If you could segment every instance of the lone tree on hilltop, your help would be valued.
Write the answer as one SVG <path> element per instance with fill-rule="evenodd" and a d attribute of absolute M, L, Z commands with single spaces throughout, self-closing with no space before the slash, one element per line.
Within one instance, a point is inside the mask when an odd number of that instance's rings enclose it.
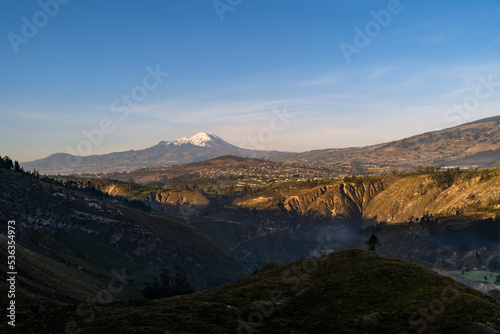
<path fill-rule="evenodd" d="M 372 234 L 370 238 L 366 243 L 369 247 L 369 251 L 373 253 L 374 255 L 376 252 L 376 248 L 381 245 L 376 235 L 374 234 Z"/>

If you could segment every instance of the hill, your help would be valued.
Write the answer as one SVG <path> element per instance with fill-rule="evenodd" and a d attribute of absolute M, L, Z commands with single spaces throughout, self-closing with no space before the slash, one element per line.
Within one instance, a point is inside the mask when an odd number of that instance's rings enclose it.
<path fill-rule="evenodd" d="M 478 171 L 462 171 L 452 170 L 444 172 L 381 175 L 365 177 L 347 177 L 342 180 L 325 180 L 322 185 L 305 186 L 298 182 L 283 183 L 270 188 L 257 189 L 254 194 L 240 196 L 233 201 L 233 205 L 249 209 L 254 209 L 263 211 L 280 210 L 291 216 L 314 216 L 317 221 L 322 217 L 332 222 L 336 220 L 363 221 L 365 225 L 372 223 L 399 223 L 406 222 L 412 218 L 419 218 L 426 214 L 438 216 L 452 216 L 464 214 L 475 214 L 493 217 L 500 214 L 500 169 Z"/>
<path fill-rule="evenodd" d="M 152 147 L 141 150 L 133 150 L 100 155 L 80 156 L 64 153 L 57 153 L 43 159 L 29 162 L 23 162 L 22 166 L 27 170 L 35 169 L 44 174 L 67 174 L 125 172 L 143 168 L 158 167 L 201 161 L 224 155 L 233 155 L 245 157 L 261 158 L 282 155 L 284 152 L 253 150 L 240 148 L 230 144 L 212 133 L 200 133 L 190 138 L 185 137 L 171 141 L 163 141 Z"/>
<path fill-rule="evenodd" d="M 429 175 L 416 175 L 403 178 L 387 186 L 385 190 L 377 195 L 365 208 L 363 214 L 364 220 L 374 220 L 378 222 L 397 223 L 410 221 L 412 217 L 417 218 L 429 214 L 437 216 L 450 216 L 474 214 L 484 217 L 491 217 L 500 216 L 500 169 L 474 172 L 473 171 L 452 173 L 452 171 L 437 173 Z"/>
<path fill-rule="evenodd" d="M 355 173 L 355 174 L 388 172 L 394 170 L 414 170 L 419 166 L 427 166 L 442 167 L 449 166 L 467 168 L 476 167 L 483 168 L 499 166 L 500 158 L 499 152 L 500 146 L 500 115 L 470 123 L 438 131 L 430 132 L 400 140 L 377 145 L 355 148 L 317 150 L 300 153 L 288 154 L 273 158 L 274 161 L 289 163 L 298 163 L 312 167 L 324 167 L 340 173 Z"/>
<path fill-rule="evenodd" d="M 416 332 L 443 333 L 496 333 L 500 328 L 500 304 L 491 298 L 447 277 L 441 276 L 421 266 L 400 261 L 381 258 L 362 250 L 351 250 L 317 258 L 306 259 L 290 264 L 271 263 L 267 265 L 250 277 L 207 291 L 148 302 L 142 301 L 111 304 L 101 310 L 91 322 L 75 317 L 73 308 L 62 308 L 57 313 L 43 314 L 17 328 L 17 332 L 26 332 L 35 327 L 40 334 L 62 330 L 68 321 L 73 320 L 82 332 L 97 333 L 255 333 L 403 333 Z"/>
<path fill-rule="evenodd" d="M 142 280 L 136 281 L 139 294 L 146 282 L 151 280 L 164 269 L 172 269 L 177 266 L 187 274 L 191 283 L 198 288 L 213 287 L 249 274 L 247 269 L 222 248 L 196 229 L 169 218 L 150 214 L 124 205 L 128 201 L 122 201 L 87 188 L 77 190 L 42 181 L 24 173 L 0 170 L 0 219 L 5 220 L 16 219 L 17 242 L 28 250 L 42 255 L 51 260 L 72 268 L 79 268 L 93 277 L 104 281 L 111 276 L 110 270 L 125 267 L 141 274 L 137 276 Z"/>

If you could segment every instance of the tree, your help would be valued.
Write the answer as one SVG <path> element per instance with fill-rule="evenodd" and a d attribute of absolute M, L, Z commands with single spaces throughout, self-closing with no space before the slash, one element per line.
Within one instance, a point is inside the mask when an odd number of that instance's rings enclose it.
<path fill-rule="evenodd" d="M 20 168 L 19 162 L 16 160 L 14 163 L 14 170 L 17 172 L 21 172 L 23 170 L 21 166 Z"/>
<path fill-rule="evenodd" d="M 500 275 L 499 273 L 496 277 L 495 283 L 496 285 L 500 285 Z"/>
<path fill-rule="evenodd" d="M 370 238 L 366 243 L 369 247 L 369 251 L 373 253 L 374 255 L 376 252 L 376 248 L 381 245 L 376 235 L 374 234 L 372 234 Z"/>
<path fill-rule="evenodd" d="M 2 158 L 1 159 L 1 155 L 0 158 L 0 168 L 3 169 L 13 170 L 14 168 L 14 164 L 12 160 L 7 156 L 6 156 Z"/>

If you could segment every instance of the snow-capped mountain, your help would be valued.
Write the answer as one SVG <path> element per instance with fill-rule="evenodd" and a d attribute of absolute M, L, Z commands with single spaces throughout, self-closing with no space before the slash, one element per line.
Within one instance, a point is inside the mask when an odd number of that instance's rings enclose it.
<path fill-rule="evenodd" d="M 20 164 L 27 170 L 37 169 L 41 174 L 70 174 L 93 173 L 104 173 L 130 171 L 144 168 L 161 167 L 206 160 L 224 155 L 233 155 L 242 157 L 265 158 L 281 155 L 285 152 L 253 150 L 238 148 L 212 133 L 201 132 L 191 137 L 185 137 L 171 141 L 163 141 L 152 147 L 141 150 L 118 152 L 101 155 L 86 156 L 82 157 L 64 153 L 56 153 L 46 158 Z"/>
<path fill-rule="evenodd" d="M 189 144 L 200 147 L 220 147 L 233 148 L 237 148 L 237 147 L 228 143 L 219 137 L 212 133 L 201 132 L 189 138 L 185 137 L 169 142 L 160 142 L 166 145 L 180 145 Z"/>

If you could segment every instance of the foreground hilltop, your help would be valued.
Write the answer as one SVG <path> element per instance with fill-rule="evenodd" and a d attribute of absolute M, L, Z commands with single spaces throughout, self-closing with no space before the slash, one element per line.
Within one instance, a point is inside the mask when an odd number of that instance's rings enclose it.
<path fill-rule="evenodd" d="M 462 284 L 417 265 L 395 260 L 385 259 L 362 250 L 350 250 L 317 258 L 304 259 L 290 264 L 271 263 L 267 265 L 250 277 L 210 290 L 189 295 L 157 300 L 115 303 L 104 308 L 93 321 L 77 323 L 82 332 L 97 333 L 277 333 L 496 333 L 500 326 L 500 305 L 493 299 Z M 37 333 L 47 333 L 62 329 L 68 320 L 74 318 L 74 308 L 65 308 L 50 315 L 42 315 L 18 328 L 19 333 L 37 327 Z"/>

